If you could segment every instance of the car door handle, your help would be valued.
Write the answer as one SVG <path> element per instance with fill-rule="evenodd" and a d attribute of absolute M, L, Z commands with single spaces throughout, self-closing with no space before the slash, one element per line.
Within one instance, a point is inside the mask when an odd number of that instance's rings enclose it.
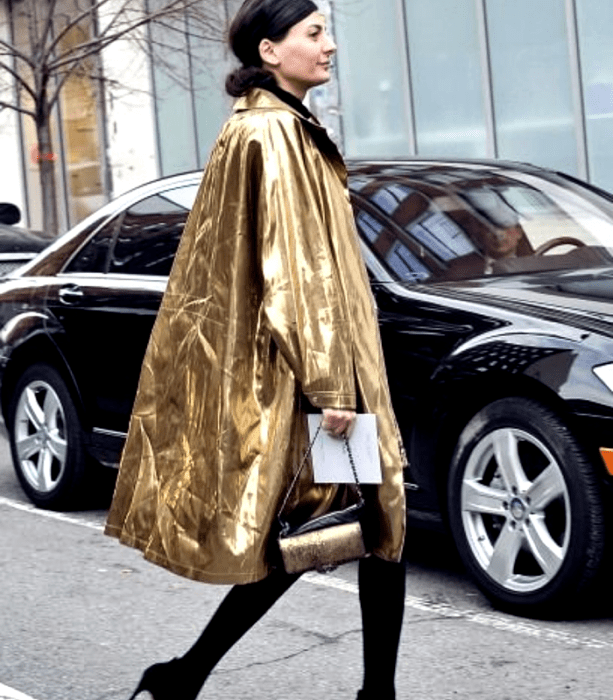
<path fill-rule="evenodd" d="M 67 285 L 69 286 L 62 287 L 59 291 L 59 298 L 61 302 L 67 305 L 72 305 L 80 303 L 84 297 L 84 293 L 82 289 L 76 285 Z"/>

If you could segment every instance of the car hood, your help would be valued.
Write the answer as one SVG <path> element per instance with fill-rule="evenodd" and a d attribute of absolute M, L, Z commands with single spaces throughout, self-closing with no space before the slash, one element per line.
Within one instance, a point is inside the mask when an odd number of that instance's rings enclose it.
<path fill-rule="evenodd" d="M 434 285 L 432 291 L 439 294 L 476 301 L 495 307 L 526 314 L 551 321 L 557 321 L 592 331 L 604 333 L 613 337 L 613 266 L 588 270 L 564 271 L 490 278 Z"/>

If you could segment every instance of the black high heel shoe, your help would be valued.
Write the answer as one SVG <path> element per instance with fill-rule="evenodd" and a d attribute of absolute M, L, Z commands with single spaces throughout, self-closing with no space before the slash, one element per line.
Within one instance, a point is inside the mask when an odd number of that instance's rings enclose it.
<path fill-rule="evenodd" d="M 176 658 L 166 662 L 156 664 L 146 669 L 139 683 L 130 700 L 134 700 L 141 692 L 149 692 L 155 700 L 196 700 L 200 687 L 196 689 L 188 686 L 189 682 L 181 672 L 181 659 Z"/>

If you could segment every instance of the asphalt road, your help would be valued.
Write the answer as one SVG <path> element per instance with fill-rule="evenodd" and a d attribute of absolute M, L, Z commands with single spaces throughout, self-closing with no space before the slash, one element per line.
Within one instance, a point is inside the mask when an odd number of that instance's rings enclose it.
<path fill-rule="evenodd" d="M 42 700 L 127 700 L 145 666 L 181 653 L 191 644 L 227 589 L 186 581 L 144 561 L 139 554 L 103 536 L 104 502 L 99 508 L 71 514 L 50 513 L 29 507 L 14 478 L 5 441 L 0 439 L 0 697 Z M 464 575 L 448 542 L 443 537 L 410 529 L 407 556 L 407 598 L 398 674 L 398 700 L 516 700 L 525 696 L 545 700 L 609 700 L 613 695 L 613 642 L 611 614 L 603 604 L 591 618 L 569 622 L 539 622 L 506 616 L 492 609 Z M 353 699 L 361 681 L 360 628 L 355 566 L 347 565 L 328 575 L 306 575 L 224 659 L 205 685 L 201 698 L 330 700 Z"/>

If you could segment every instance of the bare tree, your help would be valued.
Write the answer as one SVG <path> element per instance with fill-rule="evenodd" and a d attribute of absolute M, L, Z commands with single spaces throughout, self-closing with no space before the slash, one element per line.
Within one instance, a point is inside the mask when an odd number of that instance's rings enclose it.
<path fill-rule="evenodd" d="M 59 228 L 54 158 L 53 132 L 51 126 L 52 115 L 67 81 L 74 76 L 91 78 L 104 87 L 105 81 L 99 57 L 102 51 L 116 41 L 129 39 L 136 42 L 156 60 L 156 53 L 162 63 L 169 47 L 149 39 L 149 35 L 172 37 L 173 32 L 188 32 L 200 39 L 222 41 L 227 18 L 227 0 L 0 0 L 6 4 L 13 25 L 21 28 L 19 40 L 12 39 L 9 31 L 0 36 L 0 77 L 4 78 L 5 88 L 0 94 L 0 108 L 11 109 L 34 120 L 36 131 L 44 226 L 46 232 L 56 236 Z M 146 32 L 155 25 L 163 26 L 164 32 Z"/>

